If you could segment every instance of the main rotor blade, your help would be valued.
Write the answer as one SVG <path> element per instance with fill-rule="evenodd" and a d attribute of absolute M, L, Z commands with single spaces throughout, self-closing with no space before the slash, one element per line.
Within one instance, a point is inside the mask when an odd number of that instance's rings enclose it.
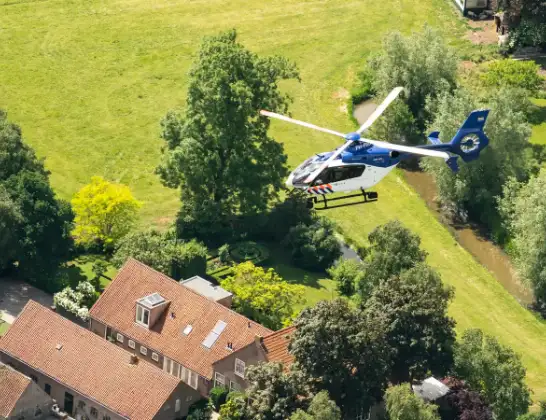
<path fill-rule="evenodd" d="M 280 114 L 274 113 L 269 111 L 261 110 L 260 113 L 261 115 L 282 120 L 302 126 L 320 131 L 338 136 L 344 138 L 345 138 L 345 134 L 336 131 L 321 127 L 305 122 L 288 117 Z"/>
<path fill-rule="evenodd" d="M 326 160 L 321 166 L 307 177 L 304 181 L 304 183 L 309 183 L 309 184 L 314 181 L 316 177 L 318 177 L 323 170 L 327 168 L 329 164 L 347 148 L 354 142 L 348 140 L 345 144 L 340 147 L 333 153 L 331 157 Z"/>
<path fill-rule="evenodd" d="M 370 116 L 367 120 L 357 131 L 357 133 L 361 134 L 371 126 L 379 117 L 386 109 L 398 96 L 404 89 L 403 87 L 395 87 L 389 94 L 381 104 Z"/>
<path fill-rule="evenodd" d="M 381 141 L 372 140 L 365 138 L 361 138 L 361 141 L 369 143 L 375 146 L 391 150 L 394 150 L 407 153 L 425 156 L 438 157 L 442 158 L 446 160 L 450 158 L 450 156 L 448 153 L 435 150 L 427 149 L 423 148 L 400 145 Z"/>

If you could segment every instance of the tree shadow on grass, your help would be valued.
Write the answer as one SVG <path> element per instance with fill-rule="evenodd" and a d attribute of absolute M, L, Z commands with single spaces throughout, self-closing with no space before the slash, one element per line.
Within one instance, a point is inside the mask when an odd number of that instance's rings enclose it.
<path fill-rule="evenodd" d="M 85 275 L 82 269 L 76 265 L 70 264 L 71 265 L 66 265 L 60 269 L 62 275 L 66 277 L 71 288 L 75 288 L 79 283 L 83 281 L 87 281 L 89 279 Z"/>
<path fill-rule="evenodd" d="M 531 107 L 530 112 L 528 116 L 529 123 L 533 125 L 538 125 L 543 123 L 546 122 L 546 105 L 542 106 L 541 105 L 533 104 Z"/>

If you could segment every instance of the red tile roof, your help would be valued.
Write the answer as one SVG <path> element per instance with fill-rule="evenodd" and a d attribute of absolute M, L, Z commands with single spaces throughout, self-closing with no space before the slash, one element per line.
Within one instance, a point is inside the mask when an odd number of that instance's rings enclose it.
<path fill-rule="evenodd" d="M 131 354 L 106 340 L 64 318 L 34 301 L 29 302 L 5 336 L 0 339 L 0 351 L 23 362 L 32 368 L 52 378 L 79 393 L 101 404 L 119 415 L 135 420 L 139 419 L 146 420 L 152 419 L 179 384 L 179 380 L 146 362 L 129 364 Z"/>
<path fill-rule="evenodd" d="M 31 379 L 5 365 L 0 364 L 0 418 L 8 418 L 15 407 L 20 398 L 31 383 Z"/>
<path fill-rule="evenodd" d="M 287 349 L 290 342 L 291 337 L 295 330 L 295 327 L 291 326 L 273 333 L 263 338 L 262 345 L 266 353 L 268 361 L 273 362 L 279 362 L 283 364 L 285 368 L 288 368 L 292 363 L 294 359 Z"/>
<path fill-rule="evenodd" d="M 108 325 L 128 337 L 174 360 L 204 377 L 212 380 L 212 364 L 232 353 L 227 347 L 228 342 L 232 342 L 235 351 L 252 343 L 257 335 L 268 336 L 272 331 L 178 283 L 174 280 L 133 259 L 129 259 L 90 311 L 91 318 Z M 157 292 L 169 302 L 167 309 L 150 330 L 135 323 L 136 300 Z M 224 321 L 227 325 L 215 343 L 210 349 L 201 344 L 219 321 Z M 187 337 L 182 332 L 188 324 L 194 328 Z"/>

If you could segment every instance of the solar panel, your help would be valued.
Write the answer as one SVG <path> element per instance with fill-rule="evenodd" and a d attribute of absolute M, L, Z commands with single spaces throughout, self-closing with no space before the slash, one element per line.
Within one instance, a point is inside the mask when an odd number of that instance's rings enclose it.
<path fill-rule="evenodd" d="M 212 346 L 217 340 L 219 336 L 219 335 L 212 331 L 211 331 L 202 343 L 203 346 L 210 349 Z"/>
<path fill-rule="evenodd" d="M 223 321 L 219 320 L 221 321 L 218 321 L 212 331 L 219 335 L 221 334 L 227 325 L 227 323 Z"/>

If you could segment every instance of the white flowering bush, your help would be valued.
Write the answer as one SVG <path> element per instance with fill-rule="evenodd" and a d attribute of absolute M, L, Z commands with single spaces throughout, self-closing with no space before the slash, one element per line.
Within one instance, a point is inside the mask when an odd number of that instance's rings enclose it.
<path fill-rule="evenodd" d="M 84 321 L 87 321 L 89 317 L 89 308 L 97 299 L 98 295 L 93 286 L 88 282 L 80 282 L 74 291 L 71 287 L 67 287 L 60 292 L 54 294 L 53 301 L 56 308 L 60 308 L 76 316 Z"/>

